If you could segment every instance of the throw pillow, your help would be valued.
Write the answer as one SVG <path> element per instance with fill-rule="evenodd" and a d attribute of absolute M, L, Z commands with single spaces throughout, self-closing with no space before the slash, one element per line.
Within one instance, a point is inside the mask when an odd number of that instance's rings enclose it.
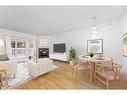
<path fill-rule="evenodd" d="M 0 55 L 0 61 L 5 61 L 9 60 L 8 56 L 6 55 L 8 54 L 3 54 L 5 55 Z"/>

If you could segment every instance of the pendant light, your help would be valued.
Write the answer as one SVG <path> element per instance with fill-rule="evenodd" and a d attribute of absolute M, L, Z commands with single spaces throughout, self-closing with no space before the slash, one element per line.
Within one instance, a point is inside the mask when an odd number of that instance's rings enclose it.
<path fill-rule="evenodd" d="M 96 22 L 96 17 L 95 15 L 92 19 L 93 21 L 93 25 L 92 34 L 92 38 L 95 39 L 99 37 L 99 33 L 97 29 Z"/>

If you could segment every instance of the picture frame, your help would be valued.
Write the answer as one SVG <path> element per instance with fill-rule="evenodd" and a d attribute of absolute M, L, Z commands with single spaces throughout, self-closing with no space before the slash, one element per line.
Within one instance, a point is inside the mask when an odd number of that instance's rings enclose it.
<path fill-rule="evenodd" d="M 122 41 L 123 39 L 122 43 L 123 41 L 123 56 L 127 57 L 127 31 L 123 36 Z"/>
<path fill-rule="evenodd" d="M 101 54 L 103 54 L 103 39 L 94 39 L 90 40 L 87 40 L 87 53 Z"/>

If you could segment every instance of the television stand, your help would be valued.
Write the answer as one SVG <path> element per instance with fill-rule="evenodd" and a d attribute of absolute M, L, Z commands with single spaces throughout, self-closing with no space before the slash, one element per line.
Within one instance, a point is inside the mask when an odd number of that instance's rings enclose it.
<path fill-rule="evenodd" d="M 68 60 L 67 54 L 65 53 L 52 53 L 49 55 L 51 59 L 60 60 L 58 61 L 63 61 L 67 62 Z"/>

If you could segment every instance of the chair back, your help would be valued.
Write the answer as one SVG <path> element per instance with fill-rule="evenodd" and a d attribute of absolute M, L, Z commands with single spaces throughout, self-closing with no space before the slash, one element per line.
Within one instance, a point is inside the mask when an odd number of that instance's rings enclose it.
<path fill-rule="evenodd" d="M 109 75 L 110 75 L 110 78 L 112 76 L 114 78 L 114 80 L 117 80 L 120 79 L 120 69 L 121 69 L 121 65 L 120 64 L 113 64 L 112 66 L 111 65 L 105 65 L 105 64 L 97 64 L 97 68 L 96 69 L 97 71 L 103 72 L 106 75 L 107 78 L 109 78 Z M 111 69 L 111 68 L 113 68 Z M 112 73 L 111 72 L 112 72 Z M 110 73 L 111 73 L 111 74 Z"/>
<path fill-rule="evenodd" d="M 106 57 L 103 57 L 103 59 L 107 59 L 107 62 L 106 60 L 105 64 L 112 65 L 113 63 L 113 58 L 108 56 L 104 56 Z"/>
<path fill-rule="evenodd" d="M 115 64 L 114 62 L 113 66 L 113 70 L 115 74 L 115 76 L 114 76 L 117 81 L 120 77 L 120 70 L 122 66 L 119 64 Z"/>
<path fill-rule="evenodd" d="M 87 67 L 87 62 L 83 60 L 79 60 L 79 65 L 85 67 Z"/>

